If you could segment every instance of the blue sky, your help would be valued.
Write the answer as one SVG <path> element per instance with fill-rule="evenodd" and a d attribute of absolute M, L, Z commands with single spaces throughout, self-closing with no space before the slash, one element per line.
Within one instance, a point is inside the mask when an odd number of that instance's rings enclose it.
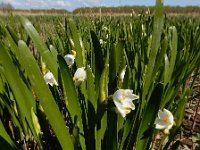
<path fill-rule="evenodd" d="M 9 3 L 15 8 L 26 9 L 49 9 L 53 8 L 58 9 L 66 9 L 71 11 L 77 8 L 82 7 L 86 7 L 103 6 L 110 6 L 129 5 L 142 5 L 151 6 L 155 4 L 155 0 L 0 0 L 0 2 Z M 200 6 L 200 0 L 164 0 L 164 4 L 166 5 L 177 6 L 188 6 L 186 5 Z"/>

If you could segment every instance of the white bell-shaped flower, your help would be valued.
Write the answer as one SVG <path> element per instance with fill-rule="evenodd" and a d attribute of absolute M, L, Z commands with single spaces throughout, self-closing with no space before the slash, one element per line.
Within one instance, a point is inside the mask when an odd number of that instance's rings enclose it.
<path fill-rule="evenodd" d="M 64 56 L 64 58 L 68 66 L 71 67 L 74 63 L 75 58 L 74 55 L 70 54 L 68 54 Z"/>
<path fill-rule="evenodd" d="M 46 83 L 46 84 L 50 84 L 51 86 L 55 85 L 58 86 L 58 84 L 53 75 L 52 72 L 48 72 L 44 75 L 44 79 Z"/>
<path fill-rule="evenodd" d="M 159 110 L 158 115 L 156 119 L 154 125 L 155 123 L 155 128 L 161 130 L 165 130 L 167 133 L 169 129 L 171 129 L 174 123 L 174 118 L 172 114 L 169 110 L 165 109 L 161 110 Z"/>
<path fill-rule="evenodd" d="M 85 79 L 86 81 L 86 72 L 84 68 L 85 67 L 80 67 L 82 68 L 78 68 L 75 73 L 74 76 L 74 78 L 72 78 L 76 81 L 75 82 L 79 84 L 80 83 L 84 81 Z"/>
<path fill-rule="evenodd" d="M 127 89 L 120 89 L 116 91 L 113 95 L 113 100 L 116 107 L 118 111 L 122 116 L 123 117 L 124 117 L 133 110 L 135 109 L 135 106 L 132 101 L 136 99 L 139 99 L 139 96 L 138 96 L 134 94 L 133 95 L 133 90 Z"/>

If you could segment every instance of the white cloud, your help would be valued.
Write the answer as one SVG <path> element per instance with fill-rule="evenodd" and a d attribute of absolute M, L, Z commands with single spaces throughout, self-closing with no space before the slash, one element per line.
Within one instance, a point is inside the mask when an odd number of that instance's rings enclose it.
<path fill-rule="evenodd" d="M 100 0 L 77 0 L 82 8 L 83 6 L 92 7 L 100 5 Z"/>
<path fill-rule="evenodd" d="M 62 0 L 47 0 L 50 2 L 46 3 L 47 5 L 47 7 L 55 8 L 68 9 L 70 6 L 71 8 L 71 2 L 69 2 Z"/>
<path fill-rule="evenodd" d="M 17 6 L 21 6 L 22 4 L 23 3 L 16 1 L 18 0 L 3 0 L 2 3 L 8 3 L 11 4 L 15 9 Z"/>
<path fill-rule="evenodd" d="M 72 6 L 72 2 L 70 1 L 71 2 L 64 0 L 23 0 L 25 1 L 19 0 L 3 0 L 4 3 L 10 3 L 13 7 L 19 9 L 17 8 L 22 9 L 49 9 L 53 8 L 58 9 L 67 9 L 67 10 L 71 8 Z"/>
<path fill-rule="evenodd" d="M 58 9 L 64 9 L 72 11 L 73 10 L 80 7 L 92 7 L 99 6 L 101 4 L 101 0 L 3 0 L 4 3 L 10 3 L 14 8 L 19 9 L 49 9 L 53 8 Z"/>
<path fill-rule="evenodd" d="M 73 4 L 71 8 L 71 10 L 73 10 L 77 8 L 84 7 L 91 7 L 100 6 L 101 3 L 100 2 L 101 0 L 67 0 L 71 2 L 72 1 L 74 2 L 72 2 Z"/>

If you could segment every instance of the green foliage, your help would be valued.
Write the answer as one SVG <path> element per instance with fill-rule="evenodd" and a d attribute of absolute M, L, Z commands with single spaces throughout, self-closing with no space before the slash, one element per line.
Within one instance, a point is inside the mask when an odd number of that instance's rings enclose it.
<path fill-rule="evenodd" d="M 156 6 L 154 16 L 142 14 L 139 16 L 90 18 L 92 17 L 76 17 L 72 18 L 62 17 L 30 17 L 29 19 L 22 17 L 14 17 L 9 20 L 2 19 L 0 27 L 0 108 L 0 143 L 8 149 L 15 149 L 22 146 L 17 141 L 23 142 L 41 149 L 49 147 L 53 149 L 126 149 L 128 150 L 134 147 L 138 150 L 151 149 L 152 143 L 157 134 L 161 134 L 155 128 L 154 122 L 160 109 L 169 109 L 173 114 L 176 126 L 173 126 L 170 130 L 169 135 L 165 135 L 159 146 L 161 148 L 165 137 L 167 140 L 164 149 L 169 149 L 175 137 L 180 129 L 184 114 L 185 106 L 190 95 L 198 72 L 200 61 L 200 54 L 199 50 L 200 44 L 200 30 L 199 25 L 200 21 L 198 18 L 176 17 L 168 17 L 164 18 L 163 11 L 163 4 L 158 0 Z M 139 99 L 134 101 L 135 109 L 129 113 L 124 118 L 119 114 L 113 101 L 113 95 L 115 91 L 121 89 L 132 89 L 134 94 L 139 95 Z M 74 81 L 73 77 L 76 70 L 83 66 L 87 76 L 87 79 L 78 84 Z M 58 85 L 47 85 L 42 77 L 49 71 L 52 72 Z M 74 65 L 69 68 L 64 58 L 64 54 L 76 53 Z M 171 148 L 177 148 L 181 141 L 176 141 Z M 124 78 L 121 77 L 121 71 L 126 68 Z M 20 19 L 20 24 L 14 24 L 15 19 Z"/>

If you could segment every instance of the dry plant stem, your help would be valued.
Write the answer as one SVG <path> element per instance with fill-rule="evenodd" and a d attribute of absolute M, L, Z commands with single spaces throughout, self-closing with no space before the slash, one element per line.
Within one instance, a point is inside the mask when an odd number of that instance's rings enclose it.
<path fill-rule="evenodd" d="M 198 112 L 198 108 L 200 108 L 198 106 L 200 105 L 200 101 L 199 99 L 197 106 L 194 116 L 194 119 L 192 127 L 192 131 L 193 131 L 196 124 L 196 122 L 195 124 L 198 114 L 197 116 Z"/>
<path fill-rule="evenodd" d="M 156 138 L 157 134 L 155 134 L 153 138 L 153 139 L 150 149 L 153 149 L 155 147 L 156 143 Z"/>
<path fill-rule="evenodd" d="M 164 134 L 161 140 L 159 145 L 158 150 L 161 150 L 164 142 L 168 135 L 166 134 Z"/>

